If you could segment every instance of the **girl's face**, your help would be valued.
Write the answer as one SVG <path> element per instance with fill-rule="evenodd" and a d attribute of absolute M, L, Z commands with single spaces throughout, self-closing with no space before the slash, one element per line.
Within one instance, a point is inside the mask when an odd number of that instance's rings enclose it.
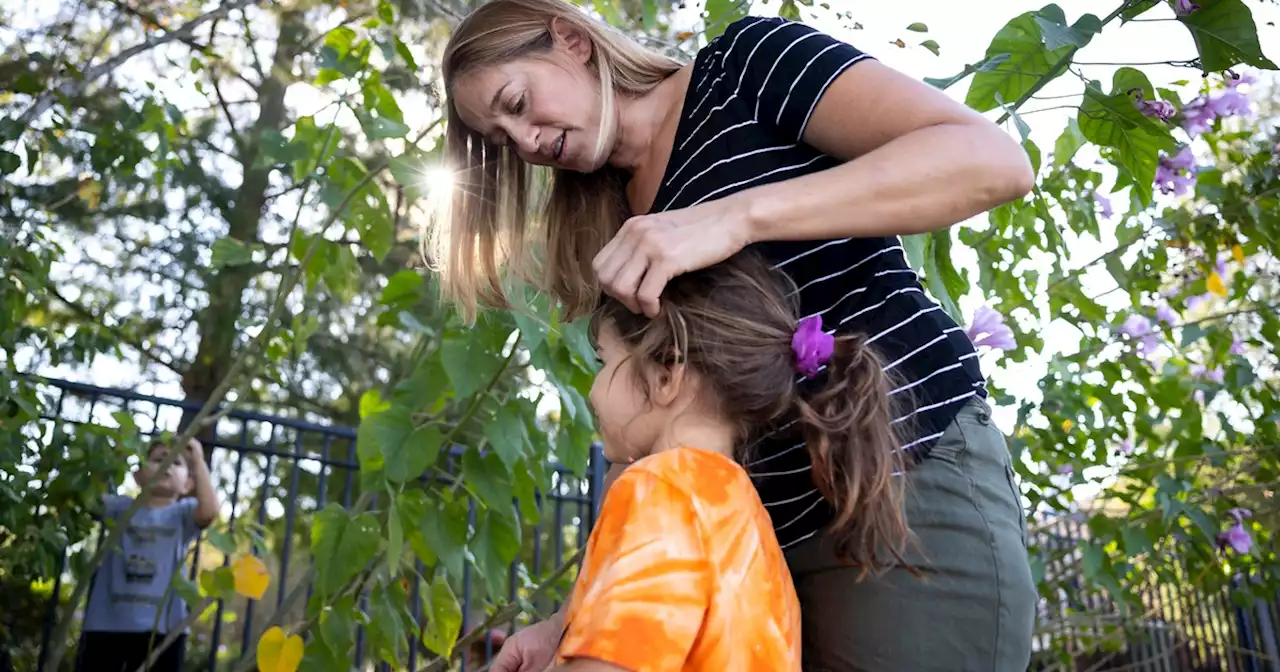
<path fill-rule="evenodd" d="M 181 496 L 190 490 L 190 480 L 189 469 L 186 461 L 187 455 L 183 454 L 170 464 L 167 470 L 152 491 L 155 496 L 164 497 Z M 146 462 L 134 473 L 135 480 L 140 487 L 157 475 L 159 465 L 166 457 L 168 453 L 167 448 L 161 445 L 151 447 Z"/>
<path fill-rule="evenodd" d="M 602 365 L 594 380 L 589 398 L 597 419 L 598 429 L 603 440 L 605 457 L 613 464 L 625 464 L 647 456 L 654 448 L 668 418 L 667 407 L 656 405 L 646 392 L 639 365 L 620 338 L 614 325 L 607 322 L 600 326 L 597 336 L 597 353 Z"/>

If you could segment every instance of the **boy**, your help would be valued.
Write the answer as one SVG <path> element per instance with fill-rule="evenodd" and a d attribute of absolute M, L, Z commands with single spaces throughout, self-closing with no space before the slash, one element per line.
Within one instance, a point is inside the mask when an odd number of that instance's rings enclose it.
<path fill-rule="evenodd" d="M 160 477 L 144 503 L 128 523 L 117 547 L 110 550 L 97 572 L 85 613 L 84 632 L 78 668 L 86 672 L 134 672 L 146 661 L 150 647 L 158 647 L 171 629 L 178 627 L 187 616 L 187 607 L 175 591 L 168 590 L 175 571 L 180 571 L 190 543 L 217 517 L 220 504 L 204 461 L 201 443 L 193 439 L 185 450 Z M 132 475 L 140 488 L 157 475 L 157 468 L 169 453 L 165 442 L 152 441 L 145 463 Z M 184 632 L 159 657 L 150 669 L 155 672 L 177 672 L 181 667 L 186 636 Z M 104 502 L 104 519 L 118 519 L 133 503 L 129 497 L 108 495 Z"/>

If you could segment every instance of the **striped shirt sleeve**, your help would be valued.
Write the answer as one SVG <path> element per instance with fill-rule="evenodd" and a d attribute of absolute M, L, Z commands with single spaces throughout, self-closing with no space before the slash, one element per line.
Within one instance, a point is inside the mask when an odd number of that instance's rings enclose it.
<path fill-rule="evenodd" d="M 720 38 L 730 45 L 725 51 L 724 64 L 726 72 L 738 75 L 737 96 L 754 107 L 756 120 L 771 123 L 789 140 L 800 140 L 819 100 L 834 80 L 849 67 L 872 57 L 850 45 L 804 24 L 777 18 L 748 17 L 732 24 Z"/>

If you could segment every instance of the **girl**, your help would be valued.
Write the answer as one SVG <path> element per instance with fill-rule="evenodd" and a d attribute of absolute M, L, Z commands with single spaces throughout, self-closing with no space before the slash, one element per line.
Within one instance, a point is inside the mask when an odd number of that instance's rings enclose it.
<path fill-rule="evenodd" d="M 785 552 L 803 609 L 805 666 L 834 671 L 1026 670 L 1036 596 L 1026 552 L 1021 507 L 1004 438 L 992 425 L 976 353 L 961 328 L 925 295 L 896 236 L 942 228 L 1029 192 L 1034 176 L 1020 146 L 992 123 L 934 89 L 888 68 L 849 45 L 797 22 L 755 16 L 735 21 L 686 65 L 659 54 L 591 19 L 566 0 L 489 0 L 458 25 L 442 57 L 447 106 L 446 154 L 457 171 L 453 205 L 433 230 L 432 262 L 441 270 L 443 292 L 468 314 L 480 303 L 504 305 L 503 275 L 523 276 L 551 294 L 571 318 L 593 310 L 602 291 L 638 314 L 656 315 L 663 288 L 672 278 L 719 262 L 749 246 L 794 280 L 801 315 L 818 317 L 837 334 L 866 333 L 901 382 L 890 391 L 903 409 L 893 419 L 911 459 L 905 512 L 922 551 L 869 578 L 840 560 L 831 528 L 850 492 L 824 490 L 807 453 L 785 434 L 764 437 L 747 466 Z M 494 664 L 494 672 L 543 672 L 564 626 L 560 615 L 508 640 Z M 530 165 L 547 166 L 551 186 L 544 203 L 535 200 Z M 526 215 L 534 204 L 542 207 L 536 221 Z M 911 576 L 916 565 L 928 580 Z"/>
<path fill-rule="evenodd" d="M 797 323 L 797 306 L 782 277 L 754 255 L 745 252 L 711 268 L 678 277 L 667 286 L 658 318 L 637 316 L 617 300 L 607 300 L 593 315 L 592 330 L 601 362 L 590 396 L 610 462 L 631 465 L 609 489 L 568 609 L 564 634 L 557 653 L 561 672 L 652 671 L 778 672 L 800 670 L 800 607 L 769 516 L 739 460 L 750 460 L 746 440 L 797 415 L 813 460 L 816 485 L 830 496 L 838 512 L 829 534 L 838 548 L 866 568 L 876 562 L 865 549 L 883 548 L 899 557 L 908 533 L 898 503 L 900 452 L 893 432 L 888 383 L 880 361 L 861 335 L 836 338 L 822 332 L 818 317 Z M 812 376 L 826 367 L 825 384 L 802 396 L 796 375 Z"/>

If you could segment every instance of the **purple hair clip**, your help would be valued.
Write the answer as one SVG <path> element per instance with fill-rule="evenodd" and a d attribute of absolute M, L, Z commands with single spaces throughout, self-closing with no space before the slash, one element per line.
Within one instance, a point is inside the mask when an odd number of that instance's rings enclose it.
<path fill-rule="evenodd" d="M 834 347 L 834 337 L 823 331 L 821 317 L 816 315 L 800 320 L 792 339 L 792 346 L 795 362 L 795 369 L 807 377 L 811 377 L 817 374 L 820 370 L 831 358 Z"/>

